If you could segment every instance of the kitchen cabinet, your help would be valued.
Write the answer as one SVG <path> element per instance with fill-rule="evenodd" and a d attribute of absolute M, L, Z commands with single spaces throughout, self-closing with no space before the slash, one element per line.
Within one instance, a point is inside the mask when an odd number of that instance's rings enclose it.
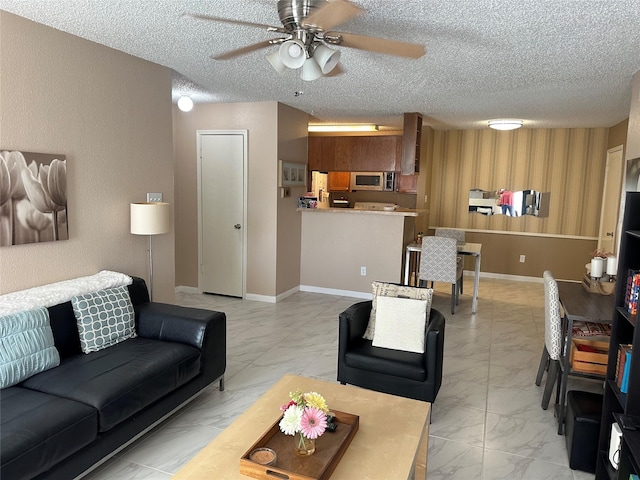
<path fill-rule="evenodd" d="M 399 193 L 417 193 L 417 187 L 418 175 L 404 175 L 396 174 L 396 191 Z"/>
<path fill-rule="evenodd" d="M 308 141 L 308 149 L 309 169 L 321 171 L 395 171 L 402 154 L 402 137 L 398 136 L 309 136 Z"/>
<path fill-rule="evenodd" d="M 640 422 L 640 356 L 638 348 L 640 344 L 640 327 L 637 323 L 637 315 L 629 314 L 626 303 L 628 269 L 640 270 L 640 192 L 627 192 L 626 197 L 620 248 L 618 255 L 618 266 L 614 308 L 603 402 L 596 473 L 596 480 L 629 479 L 631 473 L 640 474 L 640 431 L 623 429 L 618 472 L 612 468 L 609 461 L 609 444 L 611 427 L 616 415 L 625 415 L 633 417 L 636 423 Z M 616 373 L 618 349 L 621 344 L 633 344 L 627 392 L 623 393 L 616 383 Z"/>
<path fill-rule="evenodd" d="M 350 191 L 350 172 L 346 171 L 328 171 L 328 190 L 331 192 L 346 192 Z"/>
<path fill-rule="evenodd" d="M 422 116 L 418 113 L 404 113 L 402 145 L 402 155 L 400 171 L 402 175 L 413 175 L 419 172 L 420 157 L 421 149 L 422 125 Z"/>

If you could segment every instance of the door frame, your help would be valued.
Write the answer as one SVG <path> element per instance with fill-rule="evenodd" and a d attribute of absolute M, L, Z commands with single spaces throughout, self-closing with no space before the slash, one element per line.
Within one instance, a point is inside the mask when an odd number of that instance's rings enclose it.
<path fill-rule="evenodd" d="M 243 196 L 242 259 L 242 298 L 246 298 L 247 258 L 247 243 L 248 235 L 247 220 L 248 216 L 247 212 L 248 198 L 248 130 L 196 130 L 197 181 L 197 213 L 198 235 L 198 291 L 203 294 L 202 285 L 203 239 L 202 238 L 202 202 L 201 179 L 202 169 L 201 138 L 206 135 L 243 135 Z"/>

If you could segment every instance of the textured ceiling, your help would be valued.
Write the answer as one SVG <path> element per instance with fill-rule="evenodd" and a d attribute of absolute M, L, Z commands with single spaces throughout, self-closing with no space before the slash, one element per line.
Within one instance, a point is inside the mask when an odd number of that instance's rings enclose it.
<path fill-rule="evenodd" d="M 631 76 L 640 69 L 640 0 L 354 0 L 366 13 L 334 28 L 338 30 L 424 44 L 428 54 L 415 60 L 340 47 L 342 74 L 309 82 L 302 81 L 295 70 L 279 77 L 264 57 L 278 47 L 272 46 L 231 60 L 213 61 L 209 56 L 279 36 L 257 28 L 181 18 L 183 12 L 216 16 L 280 26 L 275 0 L 0 0 L 1 9 L 171 68 L 174 72 L 173 97 L 189 93 L 196 103 L 278 101 L 312 114 L 318 122 L 371 122 L 396 127 L 401 125 L 403 112 L 420 112 L 433 128 L 485 128 L 488 118 L 521 118 L 529 128 L 611 126 L 629 116 Z"/>

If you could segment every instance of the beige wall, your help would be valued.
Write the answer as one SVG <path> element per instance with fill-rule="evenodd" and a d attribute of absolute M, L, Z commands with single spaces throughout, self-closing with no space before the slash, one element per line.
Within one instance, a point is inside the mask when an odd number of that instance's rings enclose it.
<path fill-rule="evenodd" d="M 634 74 L 632 81 L 632 92 L 628 124 L 627 145 L 625 158 L 628 160 L 640 157 L 640 70 Z"/>
<path fill-rule="evenodd" d="M 413 218 L 394 215 L 358 213 L 350 210 L 343 212 L 302 211 L 302 254 L 300 282 L 303 286 L 342 291 L 367 293 L 371 293 L 371 282 L 377 280 L 397 283 L 401 281 L 403 252 L 404 248 L 404 229 L 405 217 L 413 224 Z M 365 277 L 360 274 L 360 269 L 364 265 L 368 271 Z"/>
<path fill-rule="evenodd" d="M 146 200 L 146 192 L 163 192 L 165 201 L 173 204 L 173 175 L 171 126 L 171 73 L 169 69 L 0 11 L 0 149 L 65 154 L 67 161 L 69 240 L 48 243 L 0 247 L 0 294 L 109 269 L 147 278 L 147 237 L 130 235 L 129 230 L 129 203 Z M 172 302 L 174 297 L 174 241 L 173 232 L 154 237 L 154 293 L 157 300 Z"/>
<path fill-rule="evenodd" d="M 609 128 L 608 140 L 607 145 L 607 149 L 611 149 L 620 145 L 626 145 L 627 139 L 627 134 L 629 122 L 628 118 Z"/>
<path fill-rule="evenodd" d="M 590 253 L 595 248 L 598 231 L 608 132 L 607 128 L 577 129 L 521 129 L 510 132 L 499 132 L 491 130 L 435 131 L 434 156 L 430 220 L 431 226 L 449 226 L 471 230 L 541 234 L 559 237 L 553 243 L 558 251 L 575 251 L 584 261 L 567 256 L 555 259 L 550 255 L 540 255 L 540 262 L 527 260 L 524 265 L 514 265 L 530 246 L 545 244 L 525 235 L 510 235 L 506 237 L 488 236 L 483 243 L 482 271 L 508 274 L 516 269 L 523 276 L 541 276 L 545 269 L 566 272 L 566 278 L 580 280 Z M 489 216 L 468 213 L 468 192 L 470 188 L 497 189 L 502 187 L 518 190 L 530 189 L 551 193 L 549 218 Z M 511 248 L 505 250 L 503 245 L 507 238 Z"/>
<path fill-rule="evenodd" d="M 306 162 L 306 138 L 301 137 L 306 133 L 307 114 L 274 102 L 261 103 L 197 104 L 191 112 L 185 113 L 174 107 L 175 178 L 176 194 L 176 286 L 198 287 L 198 242 L 196 130 L 248 130 L 248 141 L 247 268 L 246 291 L 247 295 L 274 297 L 299 284 L 299 270 L 284 262 L 300 248 L 292 245 L 292 238 L 300 244 L 300 232 L 299 221 L 290 213 L 295 211 L 294 196 L 305 188 L 293 189 L 291 198 L 280 199 L 277 183 L 278 175 L 278 159 Z M 287 254 L 280 258 L 283 251 Z"/>
<path fill-rule="evenodd" d="M 296 211 L 298 197 L 304 195 L 308 188 L 302 187 L 291 187 L 291 197 L 281 198 L 279 187 L 274 189 L 277 199 L 277 229 L 276 272 L 276 296 L 297 288 L 300 284 L 301 234 L 301 213 Z M 307 132 L 308 114 L 283 104 L 278 104 L 278 160 L 307 164 L 308 152 Z"/>

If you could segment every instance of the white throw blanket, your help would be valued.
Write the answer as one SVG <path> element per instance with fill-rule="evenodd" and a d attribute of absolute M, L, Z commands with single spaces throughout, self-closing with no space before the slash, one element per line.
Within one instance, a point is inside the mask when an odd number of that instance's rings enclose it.
<path fill-rule="evenodd" d="M 41 307 L 48 307 L 69 301 L 75 296 L 115 287 L 132 284 L 133 280 L 130 276 L 116 272 L 104 270 L 94 275 L 82 277 L 9 293 L 4 295 L 0 295 L 0 316 Z"/>

